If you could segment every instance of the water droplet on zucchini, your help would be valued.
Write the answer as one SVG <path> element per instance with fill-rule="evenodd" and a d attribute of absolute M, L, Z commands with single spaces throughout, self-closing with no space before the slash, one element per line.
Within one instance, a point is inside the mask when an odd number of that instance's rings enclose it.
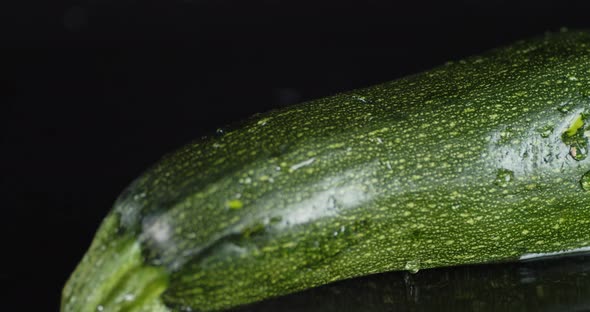
<path fill-rule="evenodd" d="M 588 139 L 587 134 L 585 129 L 586 123 L 586 118 L 585 114 L 580 114 L 572 123 L 567 130 L 563 132 L 562 136 L 562 140 L 565 144 L 569 146 L 569 154 L 573 159 L 578 161 L 582 160 L 586 158 L 588 153 Z"/>
<path fill-rule="evenodd" d="M 587 171 L 582 177 L 580 181 L 580 184 L 582 188 L 583 189 L 590 192 L 590 171 Z"/>
<path fill-rule="evenodd" d="M 328 199 L 326 209 L 331 211 L 340 209 L 339 204 L 335 196 L 334 195 L 330 195 Z"/>
<path fill-rule="evenodd" d="M 554 130 L 554 126 L 552 125 L 547 125 L 543 127 L 538 129 L 537 130 L 542 138 L 547 138 L 552 134 Z"/>
<path fill-rule="evenodd" d="M 411 273 L 415 274 L 416 273 L 420 270 L 420 264 L 419 260 L 411 260 L 405 263 L 404 269 Z"/>
<path fill-rule="evenodd" d="M 514 179 L 514 175 L 513 171 L 507 169 L 501 168 L 497 170 L 496 178 L 495 179 L 494 184 L 501 187 L 507 187 L 512 180 Z"/>
<path fill-rule="evenodd" d="M 557 109 L 560 112 L 564 114 L 570 112 L 575 105 L 576 104 L 572 101 L 566 101 L 568 102 L 561 103 Z"/>
<path fill-rule="evenodd" d="M 570 148 L 570 154 L 574 160 L 580 161 L 586 158 L 588 152 L 586 147 L 582 147 L 572 146 Z"/>
<path fill-rule="evenodd" d="M 265 232 L 266 230 L 266 225 L 262 222 L 255 222 L 242 230 L 241 234 L 243 238 L 250 238 L 253 236 L 259 235 Z"/>
<path fill-rule="evenodd" d="M 511 129 L 505 129 L 499 133 L 500 136 L 499 143 L 505 143 L 509 142 L 514 135 L 515 134 L 513 130 Z"/>

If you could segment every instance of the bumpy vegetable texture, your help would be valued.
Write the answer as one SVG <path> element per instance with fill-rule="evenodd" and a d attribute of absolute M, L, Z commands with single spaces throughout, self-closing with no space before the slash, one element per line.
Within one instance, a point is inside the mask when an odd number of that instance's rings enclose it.
<path fill-rule="evenodd" d="M 590 243 L 590 162 L 587 157 L 590 104 L 590 33 L 572 31 L 549 34 L 395 81 L 289 107 L 256 116 L 238 127 L 189 145 L 168 156 L 133 182 L 120 196 L 98 232 L 94 242 L 63 290 L 62 311 L 201 311 L 220 310 L 302 290 L 334 281 L 380 272 L 512 260 L 550 252 L 586 250 Z"/>

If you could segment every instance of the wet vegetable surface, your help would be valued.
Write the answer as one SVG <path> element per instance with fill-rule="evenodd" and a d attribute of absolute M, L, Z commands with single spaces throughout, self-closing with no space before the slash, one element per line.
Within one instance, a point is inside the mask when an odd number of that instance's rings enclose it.
<path fill-rule="evenodd" d="M 590 195 L 587 178 L 590 167 L 588 154 L 590 101 L 590 34 L 583 32 L 564 32 L 547 35 L 381 85 L 324 98 L 255 116 L 237 127 L 218 130 L 217 135 L 194 142 L 163 159 L 136 180 L 123 193 L 98 232 L 94 243 L 64 289 L 62 311 L 160 311 L 221 310 L 354 277 L 395 270 L 415 272 L 427 268 L 523 259 L 549 253 L 587 250 L 590 245 Z"/>

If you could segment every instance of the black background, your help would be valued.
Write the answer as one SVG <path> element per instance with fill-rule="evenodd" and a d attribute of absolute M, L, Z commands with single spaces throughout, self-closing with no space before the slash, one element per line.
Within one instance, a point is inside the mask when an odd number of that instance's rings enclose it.
<path fill-rule="evenodd" d="M 135 177 L 164 154 L 215 129 L 268 109 L 390 80 L 518 40 L 566 27 L 583 28 L 590 26 L 589 5 L 572 1 L 475 1 L 317 1 L 313 2 L 270 0 L 265 1 L 223 0 L 83 0 L 79 1 L 24 1 L 0 4 L 2 22 L 0 67 L 1 123 L 0 180 L 2 192 L 0 227 L 2 231 L 0 282 L 10 289 L 1 293 L 0 311 L 57 311 L 61 288 L 90 242 L 94 232 L 119 192 Z"/>

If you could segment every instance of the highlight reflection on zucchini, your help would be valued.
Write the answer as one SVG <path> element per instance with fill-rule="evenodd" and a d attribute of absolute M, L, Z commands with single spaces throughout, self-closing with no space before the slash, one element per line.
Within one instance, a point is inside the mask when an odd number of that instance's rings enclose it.
<path fill-rule="evenodd" d="M 164 158 L 133 182 L 121 195 L 99 229 L 90 248 L 64 288 L 61 311 L 205 311 L 225 309 L 353 277 L 394 270 L 416 271 L 425 268 L 514 260 L 559 252 L 585 251 L 590 245 L 590 160 L 588 154 L 590 99 L 590 33 L 573 31 L 549 34 L 398 80 L 288 107 L 251 118 L 239 127 L 193 143 Z"/>

